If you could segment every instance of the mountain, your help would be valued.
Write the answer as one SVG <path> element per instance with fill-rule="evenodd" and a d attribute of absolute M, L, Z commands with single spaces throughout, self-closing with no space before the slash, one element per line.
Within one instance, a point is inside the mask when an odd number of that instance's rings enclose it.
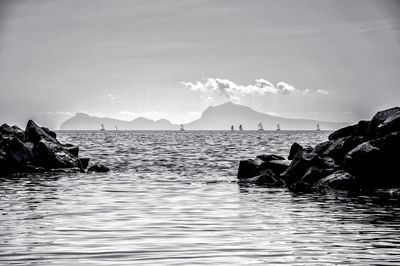
<path fill-rule="evenodd" d="M 257 124 L 261 122 L 265 130 L 275 130 L 278 122 L 282 130 L 315 130 L 318 123 L 322 130 L 333 130 L 347 125 L 347 123 L 319 121 L 306 119 L 292 119 L 273 116 L 255 111 L 249 107 L 228 102 L 221 105 L 208 107 L 202 114 L 200 118 L 184 125 L 184 128 L 188 130 L 229 130 L 232 124 L 237 130 L 240 124 L 241 124 L 245 130 L 253 130 L 257 129 Z M 61 124 L 61 130 L 99 130 L 102 123 L 106 130 L 114 130 L 116 125 L 121 130 L 178 130 L 180 126 L 172 124 L 169 120 L 161 119 L 156 121 L 141 117 L 135 119 L 131 121 L 126 121 L 108 118 L 102 118 L 90 116 L 84 113 L 77 113 L 74 117 L 70 118 Z"/>
<path fill-rule="evenodd" d="M 60 129 L 63 130 L 99 130 L 102 123 L 106 130 L 115 130 L 115 126 L 120 130 L 171 130 L 178 129 L 178 126 L 171 124 L 167 119 L 161 119 L 156 121 L 149 119 L 141 117 L 135 119 L 131 121 L 127 121 L 109 118 L 102 118 L 91 116 L 87 114 L 83 113 L 77 113 L 73 116 L 62 123 Z"/>
<path fill-rule="evenodd" d="M 296 119 L 277 117 L 255 111 L 249 107 L 228 102 L 221 105 L 213 107 L 213 106 L 208 107 L 202 114 L 201 118 L 200 118 L 185 125 L 185 129 L 194 130 L 208 129 L 211 130 L 229 130 L 232 124 L 236 130 L 241 123 L 244 129 L 253 130 L 257 129 L 257 125 L 261 122 L 265 130 L 275 130 L 278 122 L 282 130 L 312 130 L 316 129 L 316 125 L 319 124 L 322 130 L 334 130 L 347 125 L 347 123 L 319 121 L 306 119 Z"/>

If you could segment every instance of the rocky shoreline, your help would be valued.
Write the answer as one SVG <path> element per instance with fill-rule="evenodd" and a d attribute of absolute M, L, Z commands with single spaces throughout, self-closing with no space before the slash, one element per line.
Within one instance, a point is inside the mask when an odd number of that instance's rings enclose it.
<path fill-rule="evenodd" d="M 291 191 L 299 193 L 325 192 L 329 190 L 338 190 L 351 192 L 376 191 L 383 189 L 395 189 L 400 196 L 400 169 L 398 163 L 400 163 L 400 106 L 389 109 L 377 112 L 370 121 L 360 121 L 356 124 L 342 128 L 329 135 L 328 140 L 313 147 L 303 147 L 297 143 L 292 144 L 287 160 L 280 156 L 272 154 L 260 155 L 255 159 L 251 159 L 240 161 L 237 178 L 240 184 L 253 184 L 268 187 L 286 187 Z"/>
<path fill-rule="evenodd" d="M 21 173 L 67 172 L 73 173 L 78 172 L 108 172 L 110 169 L 102 165 L 93 165 L 89 167 L 89 158 L 79 158 L 79 147 L 71 144 L 62 144 L 57 139 L 57 134 L 45 127 L 40 127 L 33 121 L 29 119 L 25 131 L 17 126 L 10 126 L 4 123 L 0 128 L 0 174 Z"/>

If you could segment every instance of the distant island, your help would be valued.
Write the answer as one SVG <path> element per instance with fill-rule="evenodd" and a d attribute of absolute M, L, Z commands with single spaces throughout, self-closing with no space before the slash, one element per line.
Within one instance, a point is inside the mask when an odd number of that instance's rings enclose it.
<path fill-rule="evenodd" d="M 203 112 L 200 118 L 184 125 L 185 130 L 228 130 L 233 126 L 238 129 L 241 124 L 244 130 L 257 130 L 260 122 L 265 130 L 275 130 L 278 123 L 282 130 L 315 130 L 318 124 L 322 130 L 334 130 L 342 127 L 348 125 L 348 123 L 342 122 L 332 122 L 303 119 L 286 118 L 274 116 L 258 112 L 249 107 L 229 102 L 216 106 L 210 106 Z M 176 125 L 165 119 L 153 120 L 141 117 L 135 119 L 131 121 L 127 121 L 109 118 L 105 117 L 103 118 L 91 116 L 85 113 L 78 113 L 62 123 L 60 129 L 63 130 L 99 130 L 102 123 L 106 130 L 115 130 L 116 127 L 120 130 L 179 130 L 182 125 Z"/>

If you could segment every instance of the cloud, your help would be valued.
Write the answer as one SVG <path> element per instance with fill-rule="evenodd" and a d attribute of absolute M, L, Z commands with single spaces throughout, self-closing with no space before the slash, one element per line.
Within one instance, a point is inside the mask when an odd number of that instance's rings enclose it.
<path fill-rule="evenodd" d="M 317 94 L 328 95 L 330 94 L 327 90 L 319 89 L 316 91 Z"/>
<path fill-rule="evenodd" d="M 242 96 L 255 95 L 280 94 L 288 94 L 296 92 L 297 90 L 294 86 L 284 82 L 280 82 L 275 86 L 269 81 L 261 78 L 255 80 L 255 84 L 243 85 L 238 84 L 232 81 L 227 79 L 215 78 L 206 78 L 203 82 L 199 81 L 195 82 L 180 82 L 189 89 L 193 91 L 197 91 L 206 94 L 214 94 L 222 97 L 227 98 L 233 101 L 239 102 Z M 213 98 L 209 96 L 202 98 L 208 102 L 212 102 Z"/>

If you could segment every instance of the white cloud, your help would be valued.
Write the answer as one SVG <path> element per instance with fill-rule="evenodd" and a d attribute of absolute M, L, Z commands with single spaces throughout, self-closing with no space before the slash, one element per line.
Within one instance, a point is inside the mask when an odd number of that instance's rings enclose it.
<path fill-rule="evenodd" d="M 327 90 L 319 89 L 316 91 L 317 94 L 328 95 L 330 94 Z"/>
<path fill-rule="evenodd" d="M 203 82 L 199 81 L 195 82 L 180 82 L 189 89 L 193 91 L 197 91 L 208 96 L 202 97 L 203 101 L 210 103 L 215 99 L 211 95 L 216 95 L 230 100 L 236 102 L 240 102 L 241 96 L 256 95 L 279 94 L 288 94 L 298 91 L 294 86 L 284 82 L 280 82 L 275 86 L 267 80 L 261 78 L 255 80 L 255 84 L 243 85 L 237 84 L 231 80 L 218 78 L 206 78 Z"/>

